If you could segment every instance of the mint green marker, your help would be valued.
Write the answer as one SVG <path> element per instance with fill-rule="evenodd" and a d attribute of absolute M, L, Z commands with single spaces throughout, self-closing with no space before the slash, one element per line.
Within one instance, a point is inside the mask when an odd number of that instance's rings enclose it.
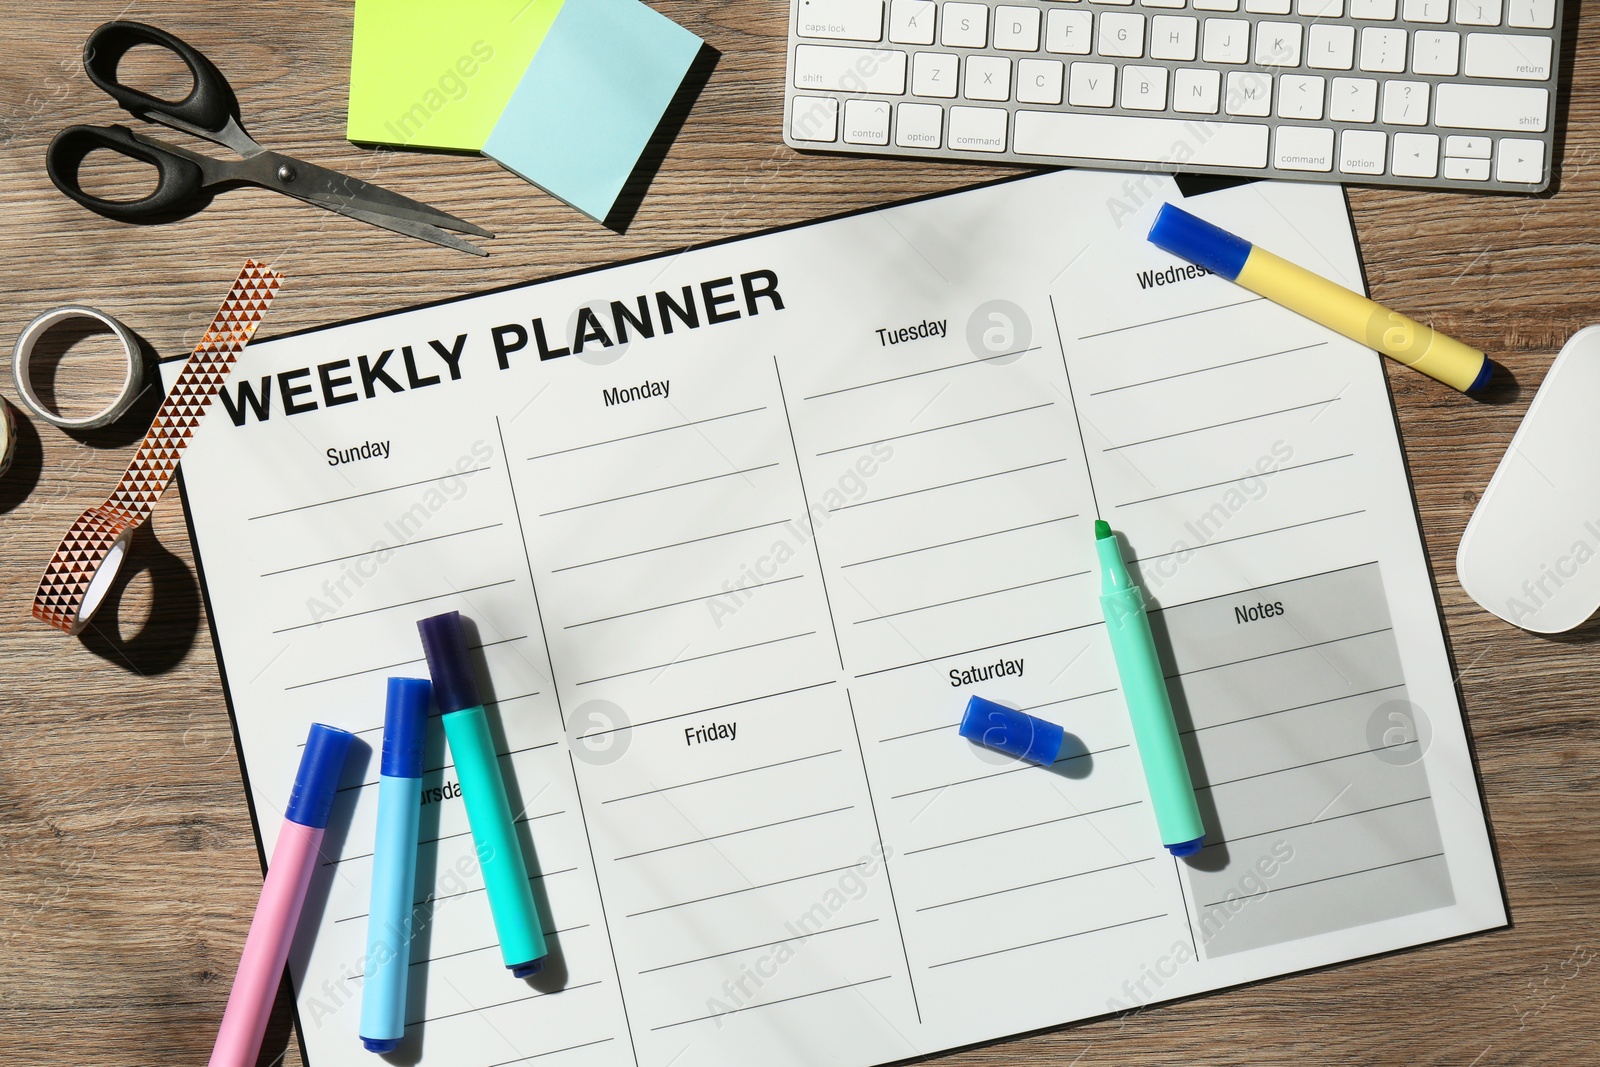
<path fill-rule="evenodd" d="M 458 778 L 504 963 L 520 979 L 539 974 L 548 951 L 532 893 L 530 880 L 507 797 L 496 750 L 468 655 L 459 612 L 451 612 L 419 621 L 419 629 L 445 734 Z"/>
<path fill-rule="evenodd" d="M 1100 600 L 1123 692 L 1162 841 L 1172 855 L 1180 857 L 1196 854 L 1203 845 L 1204 831 L 1182 745 L 1177 729 L 1166 682 L 1153 639 L 1141 591 L 1132 581 L 1108 522 L 1096 519 L 1094 528 L 1102 583 Z"/>

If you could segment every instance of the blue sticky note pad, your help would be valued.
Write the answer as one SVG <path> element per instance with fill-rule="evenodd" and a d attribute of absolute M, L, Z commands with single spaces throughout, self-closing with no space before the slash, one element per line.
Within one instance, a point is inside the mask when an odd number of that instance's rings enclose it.
<path fill-rule="evenodd" d="M 701 39 L 637 0 L 570 0 L 563 6 L 483 148 L 484 154 L 597 220 L 605 220 L 701 47 Z"/>

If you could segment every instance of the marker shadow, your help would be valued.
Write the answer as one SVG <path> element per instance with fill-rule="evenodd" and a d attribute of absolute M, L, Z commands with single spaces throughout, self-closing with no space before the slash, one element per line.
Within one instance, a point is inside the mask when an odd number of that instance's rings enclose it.
<path fill-rule="evenodd" d="M 1158 609 L 1148 611 L 1148 619 L 1162 669 L 1165 675 L 1174 717 L 1183 747 L 1207 841 L 1212 842 L 1193 855 L 1183 858 L 1184 864 L 1201 871 L 1214 872 L 1226 869 L 1230 857 L 1220 816 L 1210 789 L 1210 778 L 1194 734 L 1194 720 L 1182 680 L 1178 675 L 1169 632 L 1163 612 Z"/>
<path fill-rule="evenodd" d="M 1069 779 L 1080 780 L 1088 777 L 1092 772 L 1095 760 L 1082 738 L 1070 732 L 1064 734 L 1061 750 L 1054 762 L 1047 770 L 1051 773 Z"/>

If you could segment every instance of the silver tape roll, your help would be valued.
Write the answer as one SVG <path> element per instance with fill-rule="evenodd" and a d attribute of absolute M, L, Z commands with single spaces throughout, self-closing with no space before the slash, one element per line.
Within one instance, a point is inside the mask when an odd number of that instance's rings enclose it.
<path fill-rule="evenodd" d="M 137 340 L 130 330 L 113 317 L 87 306 L 62 306 L 43 313 L 30 322 L 18 338 L 13 358 L 13 376 L 20 398 L 29 409 L 47 422 L 65 429 L 92 429 L 108 425 L 125 412 L 139 394 L 143 384 L 144 363 Z M 88 417 L 70 418 L 50 409 L 37 397 L 31 378 L 30 363 L 33 352 L 39 341 L 53 329 L 72 321 L 85 319 L 95 321 L 107 327 L 121 342 L 124 365 L 124 379 L 118 396 L 102 410 Z"/>

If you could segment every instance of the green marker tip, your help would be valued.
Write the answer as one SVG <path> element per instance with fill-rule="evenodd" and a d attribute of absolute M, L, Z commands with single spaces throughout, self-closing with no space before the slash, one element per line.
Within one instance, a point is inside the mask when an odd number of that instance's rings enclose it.
<path fill-rule="evenodd" d="M 1113 536 L 1111 528 L 1107 521 L 1096 519 L 1094 525 L 1095 538 L 1099 540 L 1111 538 Z"/>

